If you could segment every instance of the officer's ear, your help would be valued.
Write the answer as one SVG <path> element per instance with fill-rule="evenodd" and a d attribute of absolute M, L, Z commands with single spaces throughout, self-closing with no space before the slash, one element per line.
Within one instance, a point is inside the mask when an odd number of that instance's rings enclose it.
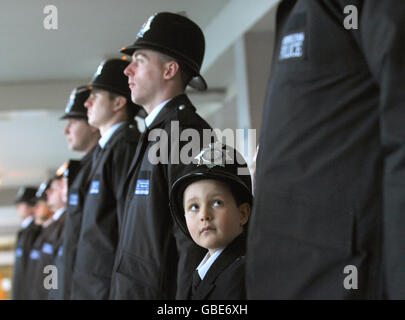
<path fill-rule="evenodd" d="M 242 203 L 238 208 L 240 213 L 240 225 L 241 227 L 245 225 L 248 221 L 251 212 L 251 208 L 250 204 L 246 203 Z"/>
<path fill-rule="evenodd" d="M 121 96 L 117 96 L 114 98 L 113 105 L 113 110 L 116 112 L 124 108 L 126 108 L 125 107 L 127 103 L 127 99 L 125 97 Z"/>
<path fill-rule="evenodd" d="M 166 62 L 164 66 L 164 70 L 163 77 L 165 80 L 169 80 L 175 77 L 177 73 L 178 73 L 180 68 L 178 62 L 173 60 Z"/>

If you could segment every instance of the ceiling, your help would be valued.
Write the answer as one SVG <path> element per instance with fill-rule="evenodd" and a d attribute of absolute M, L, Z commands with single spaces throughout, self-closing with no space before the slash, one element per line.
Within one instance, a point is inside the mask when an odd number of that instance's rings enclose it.
<path fill-rule="evenodd" d="M 185 11 L 188 16 L 201 26 L 206 36 L 206 55 L 202 70 L 211 91 L 203 95 L 190 92 L 191 99 L 198 102 L 198 107 L 202 112 L 221 100 L 221 95 L 234 79 L 232 46 L 235 40 L 247 32 L 267 32 L 273 30 L 275 0 L 255 0 L 254 5 L 241 0 L 95 0 L 53 0 L 52 4 L 57 8 L 57 30 L 48 30 L 44 28 L 44 20 L 48 14 L 44 13 L 44 8 L 49 4 L 49 0 L 2 0 L 0 16 L 0 150 L 0 206 L 10 205 L 10 199 L 1 196 L 23 184 L 38 184 L 45 179 L 63 162 L 70 158 L 80 158 L 80 154 L 69 151 L 63 134 L 64 122 L 59 120 L 71 91 L 74 87 L 88 82 L 102 60 L 112 57 L 120 57 L 119 48 L 133 42 L 139 29 L 149 16 L 160 11 L 180 12 Z"/>

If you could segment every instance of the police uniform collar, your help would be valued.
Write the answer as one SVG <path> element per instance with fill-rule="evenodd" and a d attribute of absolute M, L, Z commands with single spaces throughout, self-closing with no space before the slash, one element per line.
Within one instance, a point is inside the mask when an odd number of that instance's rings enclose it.
<path fill-rule="evenodd" d="M 56 211 L 55 212 L 52 217 L 53 221 L 57 221 L 64 213 L 65 212 L 65 208 L 63 208 L 65 207 L 61 208 Z"/>
<path fill-rule="evenodd" d="M 111 138 L 121 125 L 122 125 L 126 122 L 119 122 L 110 127 L 99 140 L 98 143 L 103 150 Z"/>
<path fill-rule="evenodd" d="M 161 103 L 153 109 L 151 113 L 145 118 L 145 123 L 146 127 L 148 127 L 152 124 L 154 120 L 160 112 L 164 107 L 171 99 L 168 99 Z"/>
<path fill-rule="evenodd" d="M 173 112 L 176 111 L 182 111 L 186 109 L 186 108 L 190 109 L 190 108 L 194 111 L 195 111 L 195 107 L 194 107 L 189 99 L 186 94 L 180 94 L 170 100 L 156 117 L 148 128 L 150 130 L 154 128 L 159 126 L 162 122 L 171 118 L 176 118 L 177 113 Z"/>
<path fill-rule="evenodd" d="M 21 227 L 24 229 L 26 229 L 34 219 L 34 217 L 32 216 L 30 216 L 26 218 L 21 222 Z"/>

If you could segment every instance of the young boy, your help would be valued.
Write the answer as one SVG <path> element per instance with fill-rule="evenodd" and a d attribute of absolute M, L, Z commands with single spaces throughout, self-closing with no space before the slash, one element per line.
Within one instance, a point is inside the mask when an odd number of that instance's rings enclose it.
<path fill-rule="evenodd" d="M 193 276 L 193 281 L 187 292 L 183 292 L 180 298 L 184 299 L 201 300 L 213 299 L 217 300 L 230 299 L 245 299 L 245 238 L 244 227 L 248 221 L 253 200 L 251 179 L 247 166 L 242 157 L 237 151 L 219 143 L 217 143 L 205 149 L 196 157 L 198 164 L 190 164 L 186 173 L 173 184 L 170 201 L 173 218 L 185 234 L 189 236 L 200 246 L 209 250 L 206 255 L 196 269 Z"/>

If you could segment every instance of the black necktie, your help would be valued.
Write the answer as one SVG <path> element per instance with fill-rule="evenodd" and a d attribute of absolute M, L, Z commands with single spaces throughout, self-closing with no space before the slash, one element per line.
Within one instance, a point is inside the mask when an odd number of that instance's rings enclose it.
<path fill-rule="evenodd" d="M 194 296 L 199 285 L 201 281 L 201 279 L 199 275 L 198 270 L 195 270 L 193 274 L 192 283 L 192 296 Z"/>

